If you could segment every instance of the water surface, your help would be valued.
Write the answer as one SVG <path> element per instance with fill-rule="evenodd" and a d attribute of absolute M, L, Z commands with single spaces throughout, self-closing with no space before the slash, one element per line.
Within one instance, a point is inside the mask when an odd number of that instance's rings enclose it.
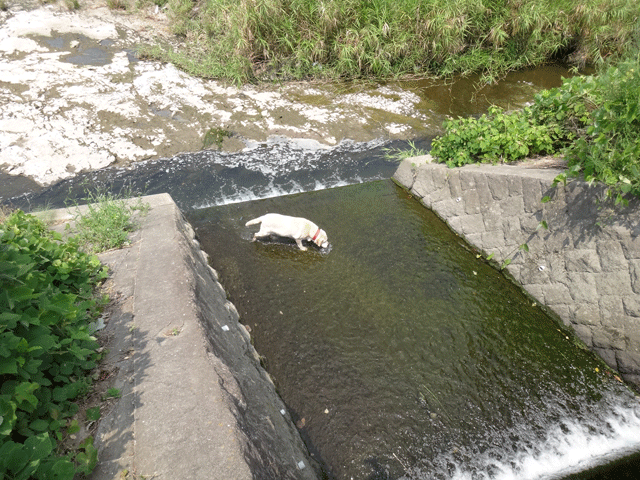
<path fill-rule="evenodd" d="M 242 319 L 250 328 L 254 342 L 313 455 L 321 461 L 329 479 L 454 478 L 559 478 L 640 449 L 640 421 L 634 411 L 639 403 L 592 353 L 580 347 L 574 338 L 497 271 L 481 261 L 437 217 L 388 180 L 194 211 L 188 216 Z M 331 251 L 299 251 L 293 242 L 250 242 L 255 227 L 244 227 L 245 221 L 271 211 L 310 218 L 328 232 Z"/>

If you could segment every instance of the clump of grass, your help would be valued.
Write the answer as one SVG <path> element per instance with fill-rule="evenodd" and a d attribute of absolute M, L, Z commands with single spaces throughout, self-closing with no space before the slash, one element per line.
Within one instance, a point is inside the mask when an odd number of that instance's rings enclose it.
<path fill-rule="evenodd" d="M 87 191 L 87 199 L 88 203 L 86 212 L 75 214 L 75 227 L 70 230 L 81 248 L 85 251 L 91 253 L 97 253 L 126 246 L 129 242 L 129 233 L 137 228 L 134 219 L 135 212 L 139 211 L 145 215 L 149 207 L 139 197 L 137 203 L 133 203 L 108 192 L 94 191 Z"/>
<path fill-rule="evenodd" d="M 406 0 L 402 2 L 383 0 L 368 2 L 355 0 L 169 0 L 168 7 L 175 33 L 186 40 L 179 52 L 166 48 L 158 55 L 197 75 L 230 79 L 238 83 L 257 80 L 317 78 L 385 78 L 403 75 L 450 75 L 456 73 L 484 72 L 484 81 L 491 81 L 511 70 L 559 59 L 567 59 L 578 65 L 600 62 L 623 53 L 637 25 L 637 1 L 615 0 L 604 4 L 599 0 L 532 0 L 523 4 L 522 0 Z"/>
<path fill-rule="evenodd" d="M 418 148 L 415 145 L 413 141 L 407 141 L 409 149 L 384 149 L 385 153 L 385 157 L 389 160 L 394 161 L 399 163 L 408 158 L 426 155 L 428 153 L 426 150 Z"/>

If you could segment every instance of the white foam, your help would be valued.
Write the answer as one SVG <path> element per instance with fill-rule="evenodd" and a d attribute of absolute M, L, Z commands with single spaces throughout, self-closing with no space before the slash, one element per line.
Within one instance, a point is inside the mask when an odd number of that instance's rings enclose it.
<path fill-rule="evenodd" d="M 508 458 L 497 461 L 490 458 L 491 453 L 481 460 L 479 465 L 473 473 L 459 465 L 451 480 L 536 480 L 561 478 L 568 475 L 606 464 L 640 450 L 640 420 L 632 408 L 615 407 L 602 426 L 597 427 L 572 420 L 551 428 L 546 439 L 543 443 L 518 452 Z"/>

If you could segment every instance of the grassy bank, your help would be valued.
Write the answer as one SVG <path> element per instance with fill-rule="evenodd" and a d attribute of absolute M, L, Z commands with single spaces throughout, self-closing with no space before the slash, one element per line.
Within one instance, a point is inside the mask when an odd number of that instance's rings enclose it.
<path fill-rule="evenodd" d="M 145 54 L 172 61 L 191 73 L 206 77 L 229 79 L 239 83 L 256 80 L 318 78 L 385 78 L 404 75 L 445 75 L 483 71 L 488 81 L 512 70 L 562 58 L 577 65 L 601 62 L 604 58 L 618 56 L 638 28 L 639 0 L 530 0 L 371 0 L 168 0 L 168 7 L 175 33 L 185 38 L 184 46 L 177 50 L 157 47 L 144 49 Z"/>

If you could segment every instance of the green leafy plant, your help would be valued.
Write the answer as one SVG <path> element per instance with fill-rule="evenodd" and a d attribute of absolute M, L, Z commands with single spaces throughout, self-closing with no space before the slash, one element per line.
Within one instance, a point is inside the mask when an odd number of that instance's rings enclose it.
<path fill-rule="evenodd" d="M 496 107 L 490 108 L 488 113 L 478 118 L 455 119 L 444 122 L 445 133 L 433 140 L 431 153 L 435 160 L 454 167 L 476 162 L 490 162 L 511 161 L 531 156 L 550 154 L 564 156 L 568 162 L 568 170 L 557 176 L 554 184 L 566 184 L 569 179 L 582 175 L 589 183 L 602 182 L 608 187 L 608 195 L 615 198 L 615 203 L 626 203 L 625 194 L 640 196 L 640 55 L 637 51 L 624 61 L 596 75 L 565 79 L 561 87 L 543 91 L 537 94 L 532 105 L 521 110 L 507 113 Z"/>
<path fill-rule="evenodd" d="M 450 168 L 478 162 L 493 163 L 518 160 L 525 157 L 551 153 L 555 151 L 562 138 L 557 126 L 552 124 L 539 124 L 533 120 L 533 111 L 529 108 L 514 112 L 506 112 L 501 108 L 492 106 L 487 113 L 478 118 L 469 117 L 444 121 L 445 134 L 433 140 L 431 153 L 438 161 L 446 163 Z"/>
<path fill-rule="evenodd" d="M 57 445 L 67 433 L 67 420 L 77 412 L 78 406 L 72 401 L 89 390 L 91 379 L 85 374 L 96 366 L 98 343 L 89 333 L 89 322 L 96 317 L 107 299 L 97 297 L 94 292 L 96 286 L 108 273 L 96 257 L 82 252 L 75 241 L 64 242 L 59 234 L 50 232 L 41 221 L 19 210 L 4 219 L 0 224 L 0 375 L 2 382 L 0 389 L 0 478 L 51 478 L 71 480 L 76 472 L 88 472 L 95 456 L 90 441 L 78 451 L 58 452 Z"/>
<path fill-rule="evenodd" d="M 585 134 L 578 138 L 575 144 L 567 153 L 567 158 L 574 176 L 581 173 L 588 182 L 604 182 L 609 188 L 609 195 L 615 197 L 615 203 L 625 202 L 624 195 L 629 194 L 640 196 L 640 53 L 637 56 L 608 69 L 597 77 L 594 88 L 598 93 L 594 108 L 590 115 L 593 121 L 587 126 Z"/>
<path fill-rule="evenodd" d="M 213 145 L 216 145 L 218 149 L 220 149 L 225 138 L 231 137 L 232 133 L 228 131 L 221 128 L 210 128 L 205 134 L 203 140 L 203 149 L 209 148 Z"/>

